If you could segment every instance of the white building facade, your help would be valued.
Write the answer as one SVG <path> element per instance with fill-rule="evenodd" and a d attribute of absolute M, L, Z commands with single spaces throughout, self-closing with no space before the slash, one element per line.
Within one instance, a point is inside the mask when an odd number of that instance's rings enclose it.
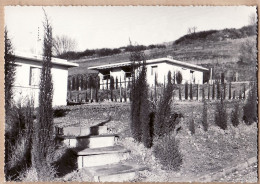
<path fill-rule="evenodd" d="M 38 107 L 39 99 L 38 100 L 39 94 L 39 88 L 40 76 L 42 65 L 43 57 L 38 55 L 27 54 L 19 53 L 15 53 L 15 61 L 16 69 L 14 86 L 13 90 L 14 94 L 14 101 L 19 103 L 24 104 L 29 100 L 33 101 L 35 107 Z M 68 72 L 68 68 L 78 66 L 78 64 L 72 63 L 62 59 L 52 58 L 52 68 L 51 68 L 53 87 L 53 106 L 67 105 L 67 86 Z"/>
<path fill-rule="evenodd" d="M 209 70 L 208 69 L 197 65 L 191 64 L 184 62 L 175 60 L 167 57 L 168 58 L 163 58 L 148 60 L 146 61 L 147 75 L 147 80 L 148 84 L 152 87 L 155 82 L 155 77 L 157 78 L 157 82 L 162 84 L 167 81 L 167 76 L 169 71 L 171 72 L 172 76 L 177 74 L 177 72 L 180 72 L 182 76 L 182 84 L 186 83 L 199 84 L 203 84 L 203 73 Z M 95 70 L 99 71 L 99 75 L 101 87 L 106 89 L 107 83 L 110 83 L 110 77 L 113 76 L 114 80 L 118 79 L 116 80 L 123 82 L 128 82 L 132 80 L 131 71 L 131 62 L 124 62 L 118 63 L 113 64 L 103 65 L 93 67 L 89 67 L 88 69 Z"/>

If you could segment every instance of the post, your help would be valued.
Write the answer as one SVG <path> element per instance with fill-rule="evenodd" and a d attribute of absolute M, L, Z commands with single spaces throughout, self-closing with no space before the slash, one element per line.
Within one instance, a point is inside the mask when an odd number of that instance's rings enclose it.
<path fill-rule="evenodd" d="M 126 103 L 127 100 L 127 89 L 126 80 L 126 76 L 124 76 L 125 86 L 125 90 L 124 97 Z"/>
<path fill-rule="evenodd" d="M 197 102 L 199 99 L 199 84 L 197 84 Z"/>

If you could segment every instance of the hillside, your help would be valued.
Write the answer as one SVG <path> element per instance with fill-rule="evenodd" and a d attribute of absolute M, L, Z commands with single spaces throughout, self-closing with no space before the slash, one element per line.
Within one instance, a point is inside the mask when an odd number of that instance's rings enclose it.
<path fill-rule="evenodd" d="M 187 35 L 177 40 L 170 45 L 165 48 L 155 48 L 147 50 L 143 50 L 147 58 L 147 59 L 151 59 L 163 57 L 168 57 L 166 56 L 171 55 L 174 59 L 191 63 L 201 65 L 208 68 L 214 68 L 215 75 L 218 76 L 222 72 L 224 72 L 228 78 L 233 78 L 236 72 L 239 72 L 239 81 L 248 80 L 252 80 L 252 74 L 255 66 L 243 64 L 239 64 L 240 59 L 241 55 L 241 47 L 248 42 L 256 45 L 256 36 L 244 36 L 248 34 L 241 34 L 237 37 L 244 37 L 242 38 L 237 38 L 233 36 L 234 32 L 229 36 L 228 31 L 217 31 L 219 32 L 214 32 L 206 37 L 193 37 L 191 38 Z M 130 52 L 124 52 L 119 54 L 109 56 L 93 58 L 84 58 L 76 60 L 71 60 L 71 61 L 79 64 L 79 67 L 69 69 L 69 75 L 83 74 L 87 73 L 91 73 L 95 72 L 87 69 L 87 67 L 120 62 L 129 61 Z"/>

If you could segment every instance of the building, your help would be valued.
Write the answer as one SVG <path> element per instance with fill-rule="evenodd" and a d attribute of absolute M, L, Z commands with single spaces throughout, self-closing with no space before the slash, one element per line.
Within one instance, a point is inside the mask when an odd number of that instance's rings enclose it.
<path fill-rule="evenodd" d="M 174 60 L 171 56 L 166 58 L 162 58 L 149 60 L 146 61 L 147 71 L 147 81 L 150 86 L 153 86 L 155 82 L 155 76 L 157 76 L 157 82 L 163 84 L 167 79 L 167 75 L 170 70 L 173 76 L 175 74 L 179 71 L 181 72 L 183 80 L 182 81 L 182 85 L 186 82 L 196 84 L 203 84 L 203 72 L 209 71 L 208 69 L 197 65 L 191 64 L 185 62 Z M 127 82 L 131 81 L 131 64 L 130 60 L 129 62 L 116 63 L 91 67 L 87 68 L 93 70 L 97 70 L 99 73 L 101 89 L 106 87 L 110 80 L 111 75 L 115 79 L 122 82 L 126 81 Z"/>
<path fill-rule="evenodd" d="M 41 69 L 42 67 L 43 56 L 30 54 L 19 53 L 15 53 L 15 60 L 16 70 L 14 86 L 13 90 L 14 92 L 14 102 L 20 102 L 23 104 L 28 100 L 33 100 L 36 108 L 38 105 L 39 86 Z M 67 86 L 68 72 L 68 68 L 78 66 L 78 64 L 72 63 L 62 59 L 52 58 L 52 63 L 53 65 L 51 70 L 52 74 L 53 88 L 54 89 L 53 94 L 53 106 L 66 105 L 67 101 Z"/>

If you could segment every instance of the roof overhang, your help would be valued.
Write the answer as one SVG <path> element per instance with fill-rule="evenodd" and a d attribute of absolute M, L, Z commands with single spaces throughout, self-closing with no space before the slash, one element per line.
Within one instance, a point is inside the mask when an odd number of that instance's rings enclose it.
<path fill-rule="evenodd" d="M 41 55 L 29 54 L 25 53 L 15 52 L 15 58 L 19 58 L 33 61 L 38 61 L 42 62 L 44 57 Z M 69 68 L 70 67 L 75 67 L 79 66 L 79 65 L 75 63 L 69 62 L 66 60 L 52 57 L 52 63 L 58 65 L 65 66 Z"/>
<path fill-rule="evenodd" d="M 146 63 L 146 65 L 160 63 L 166 62 L 167 63 L 180 66 L 187 68 L 188 68 L 201 71 L 206 71 L 210 70 L 201 66 L 188 63 L 180 61 L 175 60 L 170 58 L 159 58 L 157 59 L 147 60 Z M 92 70 L 102 70 L 115 68 L 122 67 L 131 66 L 132 62 L 128 61 L 130 62 L 124 62 L 111 64 L 95 66 L 87 68 L 89 69 Z"/>

